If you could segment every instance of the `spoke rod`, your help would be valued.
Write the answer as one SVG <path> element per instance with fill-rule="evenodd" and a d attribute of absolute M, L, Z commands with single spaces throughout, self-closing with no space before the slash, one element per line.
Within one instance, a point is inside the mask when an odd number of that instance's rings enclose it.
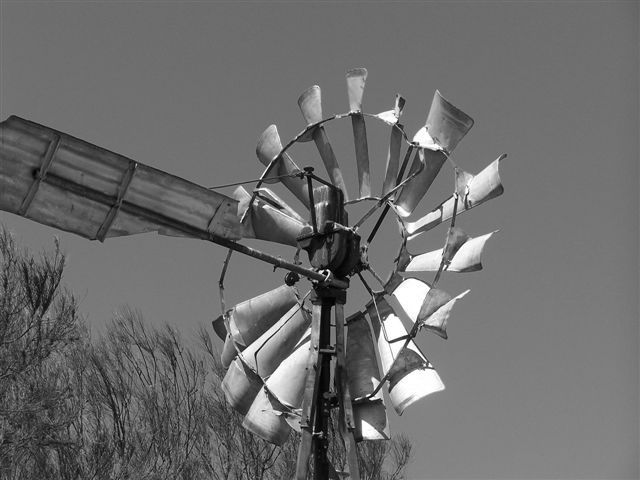
<path fill-rule="evenodd" d="M 285 269 L 299 274 L 308 278 L 337 288 L 344 289 L 348 288 L 349 282 L 345 280 L 333 278 L 328 278 L 324 275 L 314 270 L 297 265 L 287 261 L 279 257 L 274 256 L 224 238 L 211 235 L 208 239 L 212 242 L 257 259 L 271 264 L 276 267 Z"/>
<path fill-rule="evenodd" d="M 305 167 L 305 172 L 307 177 L 307 181 L 310 209 L 311 218 L 313 230 L 313 233 L 316 234 L 318 233 L 316 213 L 315 208 L 315 204 L 313 192 L 312 177 L 313 167 Z"/>
<path fill-rule="evenodd" d="M 371 242 L 375 236 L 383 221 L 390 208 L 389 204 L 387 204 L 382 212 L 375 225 L 366 241 L 367 244 L 371 243 Z"/>

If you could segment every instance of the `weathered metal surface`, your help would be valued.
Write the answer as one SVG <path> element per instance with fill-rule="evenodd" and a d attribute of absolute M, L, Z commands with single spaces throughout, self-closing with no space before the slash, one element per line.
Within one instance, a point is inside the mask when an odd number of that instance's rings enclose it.
<path fill-rule="evenodd" d="M 39 170 L 36 174 L 27 194 L 24 198 L 20 207 L 17 213 L 22 216 L 26 214 L 41 183 L 46 177 L 51 163 L 60 143 L 60 136 L 55 135 L 49 144 L 46 152 L 44 156 Z"/>
<path fill-rule="evenodd" d="M 309 323 L 308 318 L 301 309 L 293 314 L 288 314 L 280 321 L 244 350 L 234 362 L 236 367 L 230 368 L 223 382 L 224 392 L 230 403 L 240 414 L 246 415 L 259 391 L 264 385 L 264 378 L 269 376 L 286 357 L 300 339 L 302 331 L 306 329 Z M 242 369 L 237 367 L 242 362 Z M 254 417 L 257 417 L 258 412 L 254 412 Z M 256 381 L 256 376 L 262 380 Z"/>
<path fill-rule="evenodd" d="M 290 206 L 280 197 L 268 188 L 261 187 L 256 189 L 255 190 L 259 199 L 279 210 L 301 223 L 305 224 L 308 222 L 301 215 Z"/>
<path fill-rule="evenodd" d="M 316 402 L 320 386 L 322 363 L 319 355 L 322 320 L 322 305 L 313 304 L 312 324 L 309 351 L 307 356 L 306 373 L 300 424 L 301 430 L 301 439 L 298 451 L 295 480 L 307 480 L 309 465 L 309 460 L 314 442 L 313 435 L 313 431 L 317 410 L 323 407 Z"/>
<path fill-rule="evenodd" d="M 24 209 L 26 218 L 95 240 L 113 206 L 122 201 L 122 207 L 104 234 L 104 238 L 156 231 L 161 234 L 190 236 L 158 221 L 158 217 L 169 219 L 205 234 L 210 233 L 229 239 L 240 239 L 236 201 L 188 181 L 139 163 L 123 197 L 119 199 L 118 194 L 133 161 L 127 158 L 50 128 L 13 116 L 0 125 L 0 185 L 3 193 L 0 199 L 0 208 L 18 215 L 27 195 L 33 196 Z M 30 190 L 35 180 L 39 188 Z M 49 162 L 48 167 L 41 171 L 44 162 Z M 59 141 L 55 149 L 50 146 Z"/>
<path fill-rule="evenodd" d="M 367 70 L 363 68 L 353 69 L 348 71 L 346 76 L 348 89 L 349 105 L 351 116 L 357 166 L 359 190 L 360 199 L 371 196 L 371 188 L 370 167 L 365 120 L 362 114 L 362 101 L 367 75 Z"/>
<path fill-rule="evenodd" d="M 363 313 L 359 312 L 348 320 L 347 351 L 347 377 L 349 381 L 349 389 L 354 402 L 353 408 L 356 427 L 356 440 L 381 440 L 390 438 L 388 420 L 381 390 L 369 397 L 380 384 L 380 374 L 377 361 L 375 346 L 368 321 Z"/>
<path fill-rule="evenodd" d="M 449 153 L 451 153 L 459 142 L 468 132 L 472 127 L 474 122 L 472 118 L 449 102 L 436 89 L 426 123 L 426 128 L 432 139 Z"/>
<path fill-rule="evenodd" d="M 255 397 L 263 386 L 263 382 L 257 374 L 250 368 L 237 356 L 229 367 L 222 382 L 221 386 L 227 401 L 234 409 L 242 415 L 246 415 Z"/>
<path fill-rule="evenodd" d="M 376 389 L 380 382 L 380 375 L 376 358 L 375 347 L 369 325 L 363 312 L 358 312 L 349 318 L 347 322 L 348 326 L 346 351 L 347 365 L 347 375 L 350 392 L 354 400 L 364 397 L 370 394 Z M 382 398 L 381 392 L 376 398 Z"/>
<path fill-rule="evenodd" d="M 122 206 L 124 199 L 138 166 L 137 162 L 131 162 L 129 165 L 127 170 L 123 176 L 117 195 L 115 204 L 111 208 L 105 219 L 99 229 L 96 238 L 100 241 L 104 241 L 105 238 L 114 221 Z"/>
<path fill-rule="evenodd" d="M 228 322 L 229 332 L 237 343 L 244 347 L 248 346 L 258 338 L 289 311 L 298 301 L 295 288 L 286 285 L 282 286 L 236 305 L 228 314 Z"/>
<path fill-rule="evenodd" d="M 441 290 L 430 287 L 427 283 L 417 279 L 410 278 L 401 282 L 393 291 L 393 295 L 385 297 L 395 314 L 412 325 L 417 322 L 420 328 L 427 328 L 442 337 L 447 339 L 446 324 L 455 303 L 469 292 L 468 290 L 453 298 L 447 293 Z M 398 300 L 396 305 L 393 301 Z"/>
<path fill-rule="evenodd" d="M 377 340 L 383 375 L 390 373 L 388 387 L 390 401 L 397 413 L 401 415 L 407 407 L 430 394 L 444 389 L 444 385 L 433 367 L 413 341 L 393 341 L 407 336 L 407 332 L 399 317 L 395 315 L 385 299 L 381 299 L 378 303 L 378 308 L 368 308 L 367 312 L 371 319 L 374 335 Z M 403 348 L 406 342 L 407 347 Z"/>
<path fill-rule="evenodd" d="M 405 99 L 400 94 L 396 94 L 394 109 L 392 110 L 382 112 L 373 116 L 381 120 L 390 125 L 396 125 L 399 121 L 403 109 L 405 104 Z"/>
<path fill-rule="evenodd" d="M 450 263 L 446 269 L 449 272 L 470 272 L 482 269 L 481 258 L 485 245 L 488 240 L 495 232 L 473 238 L 470 238 L 463 244 L 459 248 L 452 257 Z M 433 251 L 418 255 L 412 258 L 406 268 L 405 272 L 437 271 L 440 267 L 443 256 L 443 249 Z"/>
<path fill-rule="evenodd" d="M 345 196 L 345 200 L 348 200 L 348 195 L 342 172 L 340 168 L 326 133 L 322 125 L 318 125 L 312 129 L 312 136 L 324 165 L 331 180 L 332 184 L 341 189 Z M 321 92 L 320 87 L 316 85 L 311 87 L 301 94 L 298 100 L 298 104 L 305 120 L 309 126 L 322 122 Z"/>
<path fill-rule="evenodd" d="M 262 388 L 257 393 L 242 423 L 243 427 L 266 441 L 279 446 L 283 444 L 287 439 L 291 431 L 291 427 L 287 422 L 285 413 L 285 409 L 268 390 Z"/>
<path fill-rule="evenodd" d="M 417 279 L 410 278 L 402 281 L 393 291 L 392 298 L 387 297 L 387 301 L 390 302 L 390 306 L 394 309 L 396 315 L 403 317 L 402 313 L 397 310 L 402 309 L 406 314 L 402 320 L 408 319 L 411 325 L 415 322 L 419 312 L 422 307 L 425 298 L 431 288 L 427 283 Z"/>
<path fill-rule="evenodd" d="M 362 112 L 362 100 L 368 72 L 365 68 L 355 68 L 347 71 L 346 76 L 348 91 L 349 106 L 350 112 Z"/>
<path fill-rule="evenodd" d="M 344 443 L 346 452 L 347 460 L 350 476 L 352 480 L 360 480 L 356 441 L 358 428 L 355 422 L 354 411 L 352 404 L 352 396 L 348 379 L 346 354 L 344 304 L 340 302 L 335 305 L 335 339 L 336 361 L 334 372 L 334 382 L 338 396 L 339 414 L 339 431 Z"/>
<path fill-rule="evenodd" d="M 316 232 L 308 225 L 298 239 L 298 246 L 307 252 L 312 266 L 317 269 L 329 269 L 338 277 L 348 276 L 360 261 L 359 236 L 352 231 L 344 227 L 346 220 L 346 213 L 343 207 L 343 196 L 340 190 L 325 185 L 321 185 L 313 190 Z"/>
<path fill-rule="evenodd" d="M 349 284 L 348 279 L 332 278 L 327 278 L 327 275 L 302 266 L 298 263 L 286 261 L 280 256 L 271 255 L 231 240 L 226 239 L 212 235 L 196 238 L 202 238 L 227 248 L 252 257 L 270 264 L 277 268 L 282 268 L 300 275 L 324 285 L 344 289 L 348 288 Z"/>
<path fill-rule="evenodd" d="M 230 404 L 242 415 L 246 415 L 257 393 L 263 386 L 263 380 L 270 375 L 295 347 L 308 327 L 310 322 L 309 315 L 299 306 L 294 306 L 275 324 L 244 349 L 234 361 L 223 380 L 223 389 Z"/>
<path fill-rule="evenodd" d="M 304 333 L 308 330 L 311 320 L 309 313 L 299 305 L 295 305 L 277 322 L 241 352 L 240 356 L 248 366 L 264 379 L 268 378 L 294 349 L 301 339 Z"/>
<path fill-rule="evenodd" d="M 416 176 L 409 180 L 395 200 L 396 210 L 401 217 L 407 217 L 412 213 L 426 193 L 438 174 L 446 159 L 446 157 L 442 151 L 419 148 L 415 155 L 409 172 L 408 177 L 419 172 Z"/>
<path fill-rule="evenodd" d="M 221 340 L 225 340 L 228 334 L 224 320 L 224 315 L 220 315 L 212 321 L 212 326 L 215 332 Z"/>
<path fill-rule="evenodd" d="M 227 370 L 233 361 L 237 356 L 237 349 L 232 337 L 229 333 L 225 339 L 225 341 L 221 355 L 221 360 L 222 366 Z"/>
<path fill-rule="evenodd" d="M 242 187 L 237 187 L 232 196 L 238 200 L 238 217 L 244 216 L 240 231 L 244 238 L 254 238 L 292 246 L 297 246 L 297 238 L 307 224 L 289 215 L 284 207 L 280 209 L 258 197 L 251 202 L 252 196 Z M 247 209 L 249 210 L 245 216 Z"/>
<path fill-rule="evenodd" d="M 353 405 L 354 420 L 356 425 L 355 438 L 357 442 L 364 440 L 387 440 L 391 438 L 387 409 L 382 398 L 372 400 L 364 400 Z"/>
<path fill-rule="evenodd" d="M 277 161 L 272 171 L 267 177 L 267 179 L 274 176 L 285 177 L 279 179 L 300 201 L 304 205 L 309 209 L 309 197 L 306 184 L 304 178 L 290 177 L 301 171 L 300 169 L 286 152 L 281 154 L 283 147 L 277 129 L 276 125 L 271 125 L 260 136 L 256 150 L 257 157 L 262 164 L 268 166 L 277 157 Z"/>
<path fill-rule="evenodd" d="M 305 366 L 306 367 L 309 354 L 310 344 L 310 328 L 295 348 L 265 382 L 267 388 L 278 400 L 281 404 L 293 410 L 301 408 L 302 404 L 306 374 Z"/>
<path fill-rule="evenodd" d="M 298 99 L 298 105 L 305 120 L 308 125 L 313 125 L 319 123 L 323 118 L 322 114 L 321 95 L 321 90 L 319 86 L 313 85 L 303 92 Z"/>
<path fill-rule="evenodd" d="M 457 206 L 457 213 L 459 214 L 469 210 L 474 207 L 502 194 L 504 191 L 499 174 L 499 162 L 507 156 L 502 155 L 470 180 L 467 184 L 467 193 L 462 196 Z M 431 229 L 452 217 L 454 209 L 455 200 L 452 196 L 431 212 L 415 222 L 409 222 L 405 223 L 405 228 L 410 238 L 414 237 Z"/>
<path fill-rule="evenodd" d="M 447 294 L 441 295 L 445 292 L 435 289 L 431 289 L 425 300 L 417 317 L 416 322 L 423 328 L 432 332 L 445 339 L 448 338 L 446 330 L 448 320 L 450 316 L 453 307 L 457 301 L 465 296 L 471 290 L 466 290 L 457 296 L 452 298 Z"/>
<path fill-rule="evenodd" d="M 382 188 L 382 195 L 385 195 L 391 191 L 397 184 L 397 180 L 399 165 L 399 161 L 402 144 L 402 131 L 394 126 L 391 130 L 385 172 L 385 176 Z"/>
<path fill-rule="evenodd" d="M 351 116 L 357 166 L 357 170 L 359 190 L 359 198 L 366 198 L 371 196 L 371 178 L 366 127 L 364 117 L 360 114 L 354 112 Z"/>
<path fill-rule="evenodd" d="M 310 329 L 308 329 L 291 353 L 285 358 L 265 382 L 265 386 L 258 392 L 246 415 L 243 424 L 247 429 L 265 440 L 280 446 L 286 440 L 292 428 L 300 432 L 299 415 L 295 412 L 301 407 L 306 375 L 305 366 L 308 358 L 310 339 Z"/>
<path fill-rule="evenodd" d="M 451 226 L 448 230 L 444 249 L 443 250 L 443 261 L 448 264 L 459 249 L 464 243 L 468 241 L 470 237 L 459 227 L 455 226 Z"/>

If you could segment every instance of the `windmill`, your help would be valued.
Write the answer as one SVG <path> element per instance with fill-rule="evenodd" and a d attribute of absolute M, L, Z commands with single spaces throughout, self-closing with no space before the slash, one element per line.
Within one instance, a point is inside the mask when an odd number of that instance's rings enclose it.
<path fill-rule="evenodd" d="M 410 140 L 399 120 L 406 100 L 398 94 L 392 109 L 375 115 L 362 112 L 362 100 L 367 73 L 363 68 L 347 72 L 349 112 L 323 117 L 320 87 L 312 86 L 297 100 L 307 126 L 284 146 L 275 126 L 270 126 L 260 136 L 256 152 L 265 169 L 250 192 L 240 186 L 227 196 L 42 125 L 13 116 L 0 124 L 0 209 L 95 241 L 147 232 L 206 240 L 229 249 L 219 281 L 222 314 L 212 322 L 214 330 L 224 342 L 221 361 L 227 370 L 222 385 L 228 402 L 244 416 L 244 427 L 271 443 L 282 444 L 293 428 L 301 432 L 296 479 L 307 479 L 310 459 L 314 457 L 314 478 L 338 477 L 327 457 L 330 411 L 337 409 L 338 429 L 344 441 L 350 478 L 359 478 L 355 444 L 359 441 L 389 439 L 386 397 L 398 414 L 417 401 L 445 388 L 435 369 L 413 340 L 422 329 L 447 339 L 446 327 L 452 308 L 467 292 L 452 296 L 436 287 L 443 273 L 479 271 L 483 248 L 493 232 L 472 238 L 456 225 L 457 216 L 503 193 L 498 167 L 503 155 L 474 176 L 458 167 L 450 155 L 472 126 L 474 121 L 436 91 L 425 124 Z M 223 282 L 234 251 L 287 270 L 283 285 L 227 309 Z M 355 199 L 349 199 L 343 175 L 324 125 L 350 118 L 353 133 L 358 190 Z M 384 221 L 396 219 L 401 243 L 392 271 L 383 279 L 369 262 L 368 250 Z M 374 156 L 387 158 L 380 185 L 372 183 L 366 121 L 386 124 L 389 138 L 387 151 Z M 452 167 L 454 190 L 437 208 L 415 218 L 415 210 L 446 162 Z M 416 254 L 409 251 L 408 242 L 446 221 L 450 223 L 442 249 Z M 314 143 L 329 179 L 317 175 L 312 167 L 299 168 L 289 153 L 293 144 Z M 361 282 L 371 299 L 345 319 L 347 291 L 353 281 Z M 239 242 L 245 237 L 294 247 L 291 261 Z M 309 211 L 303 217 L 267 186 L 279 182 Z M 350 223 L 345 207 L 355 204 L 371 205 L 357 221 Z M 302 276 L 311 281 L 311 289 L 304 295 L 297 288 Z M 427 271 L 435 275 L 430 283 L 420 279 Z M 299 258 L 302 250 L 308 255 L 308 265 Z"/>

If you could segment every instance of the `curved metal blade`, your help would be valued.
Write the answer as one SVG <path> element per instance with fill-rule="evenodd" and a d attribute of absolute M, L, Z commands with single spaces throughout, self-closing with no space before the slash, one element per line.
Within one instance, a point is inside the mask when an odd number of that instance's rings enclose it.
<path fill-rule="evenodd" d="M 240 413 L 244 415 L 248 412 L 255 398 L 264 385 L 263 378 L 269 376 L 293 349 L 310 323 L 310 317 L 300 306 L 296 305 L 282 317 L 279 321 L 243 350 L 230 366 L 223 380 L 222 385 L 227 401 Z"/>
<path fill-rule="evenodd" d="M 504 191 L 498 168 L 501 160 L 505 159 L 506 155 L 502 155 L 496 160 L 495 160 L 487 167 L 471 179 L 467 185 L 466 192 L 458 203 L 457 212 L 459 214 L 501 195 Z M 417 221 L 404 223 L 410 239 L 430 230 L 434 227 L 449 219 L 453 216 L 453 208 L 455 204 L 455 200 L 452 195 L 438 207 Z"/>
<path fill-rule="evenodd" d="M 225 340 L 225 341 L 221 355 L 221 360 L 222 366 L 227 370 L 231 364 L 237 356 L 237 349 L 232 337 L 229 333 Z"/>
<path fill-rule="evenodd" d="M 257 192 L 257 197 L 278 210 L 280 210 L 296 220 L 302 223 L 306 223 L 306 220 L 296 211 L 291 207 L 282 199 L 272 191 L 267 188 L 258 188 L 254 191 Z"/>
<path fill-rule="evenodd" d="M 279 176 L 281 177 L 294 174 L 301 171 L 300 169 L 286 152 L 280 155 L 283 147 L 276 126 L 271 124 L 262 134 L 259 139 L 256 150 L 257 157 L 263 165 L 268 166 L 274 158 L 278 158 L 274 170 L 273 176 Z M 309 198 L 306 181 L 302 178 L 292 177 L 287 177 L 278 179 L 309 209 Z"/>
<path fill-rule="evenodd" d="M 399 166 L 399 161 L 402 143 L 402 131 L 398 128 L 392 127 L 390 135 L 389 145 L 386 164 L 384 182 L 382 188 L 382 195 L 385 195 L 397 185 L 397 181 Z"/>
<path fill-rule="evenodd" d="M 362 109 L 362 101 L 367 75 L 367 70 L 363 68 L 356 68 L 348 71 L 346 75 L 353 133 L 358 176 L 360 198 L 370 197 L 371 192 L 370 165 L 368 151 L 368 146 L 365 120 L 361 113 Z"/>
<path fill-rule="evenodd" d="M 445 270 L 449 272 L 468 272 L 477 271 L 482 269 L 481 258 L 486 242 L 497 230 L 488 234 L 478 237 L 470 238 L 463 244 L 460 247 L 451 258 L 449 266 Z M 415 272 L 438 271 L 443 257 L 443 249 L 433 251 L 418 255 L 412 258 L 406 267 L 405 272 Z"/>
<path fill-rule="evenodd" d="M 346 368 L 350 395 L 354 400 L 367 396 L 376 390 L 380 382 L 380 375 L 377 362 L 373 339 L 370 328 L 365 316 L 363 312 L 358 312 L 347 320 Z M 382 398 L 381 392 L 378 392 L 374 398 Z"/>
<path fill-rule="evenodd" d="M 382 366 L 382 373 L 389 376 L 388 388 L 390 401 L 399 415 L 410 405 L 432 393 L 443 390 L 444 386 L 437 373 L 431 364 L 413 341 L 408 342 L 407 347 L 403 349 L 404 341 L 392 341 L 406 336 L 407 332 L 400 319 L 395 315 L 385 298 L 378 302 L 378 309 L 368 307 L 367 312 L 371 319 L 374 335 L 377 339 L 379 353 Z M 376 312 L 380 312 L 380 318 Z"/>
<path fill-rule="evenodd" d="M 454 150 L 456 146 L 472 127 L 474 123 L 472 118 L 449 102 L 436 90 L 428 116 L 426 123 L 426 128 L 431 138 L 449 154 Z"/>
<path fill-rule="evenodd" d="M 308 224 L 286 214 L 284 207 L 278 208 L 258 197 L 251 203 L 251 196 L 243 187 L 239 187 L 234 191 L 233 195 L 238 201 L 238 216 L 242 217 L 249 208 L 248 215 L 245 216 L 245 220 L 242 224 L 242 235 L 246 238 L 254 238 L 293 246 L 297 246 L 297 238 L 301 231 Z"/>
<path fill-rule="evenodd" d="M 463 244 L 469 240 L 470 238 L 460 227 L 454 226 L 449 228 L 446 239 L 445 246 L 443 250 L 443 260 L 447 263 L 449 263 L 453 257 Z"/>
<path fill-rule="evenodd" d="M 292 409 L 298 409 L 302 406 L 305 382 L 307 375 L 306 370 L 310 346 L 310 330 L 307 330 L 302 339 L 294 349 L 265 382 L 268 389 L 278 400 L 282 404 Z"/>
<path fill-rule="evenodd" d="M 507 156 L 502 155 L 470 180 L 466 187 L 466 193 L 460 197 L 457 207 L 457 213 L 459 214 L 485 202 L 502 194 L 504 191 L 499 174 L 499 162 Z M 422 218 L 414 222 L 408 222 L 404 224 L 410 239 L 418 235 L 431 229 L 452 217 L 455 203 L 454 197 L 452 196 L 431 212 Z"/>
<path fill-rule="evenodd" d="M 322 125 L 318 125 L 313 130 L 313 139 L 330 178 L 332 184 L 344 191 L 345 201 L 348 201 L 348 196 L 343 176 L 325 130 Z M 316 85 L 309 88 L 298 98 L 298 104 L 307 124 L 312 125 L 322 121 L 321 93 L 320 87 Z"/>
<path fill-rule="evenodd" d="M 162 235 L 183 236 L 207 239 L 211 234 L 233 240 L 241 238 L 237 212 L 237 201 L 191 182 L 137 162 L 48 127 L 13 116 L 0 124 L 0 208 L 44 224 L 91 239 L 103 240 L 110 237 L 123 236 L 155 231 Z"/>
<path fill-rule="evenodd" d="M 410 278 L 402 281 L 393 291 L 392 295 L 384 296 L 396 315 L 405 320 L 409 320 L 411 326 L 416 320 L 427 295 L 431 288 L 426 282 L 416 279 Z"/>
<path fill-rule="evenodd" d="M 307 124 L 308 125 L 312 125 L 318 123 L 323 119 L 321 101 L 321 88 L 317 85 L 313 85 L 303 92 L 298 99 L 298 105 Z"/>
<path fill-rule="evenodd" d="M 386 123 L 393 126 L 397 124 L 402 113 L 405 103 L 405 99 L 400 94 L 396 94 L 394 109 L 376 114 L 375 116 Z"/>
<path fill-rule="evenodd" d="M 388 418 L 385 405 L 382 398 L 375 400 L 370 400 L 352 404 L 355 427 L 354 436 L 356 441 L 367 440 L 387 440 L 391 438 Z"/>
<path fill-rule="evenodd" d="M 357 166 L 359 190 L 360 198 L 371 197 L 371 179 L 367 137 L 365 120 L 362 114 L 354 113 L 351 116 Z"/>
<path fill-rule="evenodd" d="M 266 379 L 275 371 L 285 358 L 292 353 L 311 324 L 311 315 L 299 305 L 295 305 L 284 314 L 278 321 L 239 354 L 246 364 L 262 378 Z"/>
<path fill-rule="evenodd" d="M 231 363 L 223 379 L 221 386 L 227 401 L 236 411 L 243 415 L 247 413 L 255 397 L 263 386 L 263 383 L 259 376 L 251 369 L 237 356 Z"/>
<path fill-rule="evenodd" d="M 368 73 L 365 68 L 355 68 L 347 71 L 346 77 L 348 90 L 349 106 L 351 112 L 362 112 L 362 102 L 363 94 Z"/>
<path fill-rule="evenodd" d="M 468 290 L 453 298 L 447 293 L 439 289 L 431 288 L 427 283 L 417 279 L 409 278 L 401 282 L 394 290 L 392 295 L 386 295 L 384 299 L 390 307 L 395 315 L 410 325 L 417 323 L 420 328 L 427 328 L 442 337 L 447 339 L 446 324 L 454 304 L 469 292 Z"/>
<path fill-rule="evenodd" d="M 242 423 L 243 427 L 255 435 L 270 443 L 280 446 L 287 440 L 292 428 L 288 423 L 285 416 L 285 408 L 264 388 L 259 390 L 250 407 Z"/>
<path fill-rule="evenodd" d="M 381 379 L 376 356 L 375 346 L 368 321 L 362 311 L 347 319 L 348 329 L 346 352 L 346 366 L 349 392 L 353 399 L 353 410 L 356 427 L 356 440 L 375 440 L 386 439 L 390 438 L 388 422 L 381 389 L 372 397 L 364 399 L 378 388 Z"/>
<path fill-rule="evenodd" d="M 438 174 L 446 159 L 446 157 L 442 151 L 419 148 L 414 158 L 408 177 L 420 170 L 422 162 L 425 167 L 403 187 L 395 202 L 397 213 L 404 218 L 410 215 L 424 196 Z"/>
<path fill-rule="evenodd" d="M 221 315 L 220 316 L 213 320 L 212 323 L 213 328 L 215 332 L 221 340 L 225 340 L 228 334 L 224 321 L 224 317 L 225 316 Z"/>
<path fill-rule="evenodd" d="M 437 289 L 431 289 L 427 295 L 416 320 L 420 325 L 420 327 L 429 330 L 445 339 L 448 338 L 446 330 L 448 320 L 450 316 L 453 307 L 457 301 L 465 296 L 470 290 L 465 291 L 453 298 L 447 293 Z"/>
<path fill-rule="evenodd" d="M 282 286 L 240 303 L 231 309 L 228 314 L 228 324 L 229 332 L 238 345 L 243 348 L 251 344 L 274 324 L 289 310 L 298 303 L 298 299 L 295 288 L 286 285 Z"/>

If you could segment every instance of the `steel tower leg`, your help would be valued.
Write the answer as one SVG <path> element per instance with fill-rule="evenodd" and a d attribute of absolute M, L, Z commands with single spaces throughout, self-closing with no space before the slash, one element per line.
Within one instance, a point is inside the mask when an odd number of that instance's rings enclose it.
<path fill-rule="evenodd" d="M 325 295 L 327 289 L 318 287 L 315 291 L 312 300 L 313 310 L 310 351 L 307 367 L 307 375 L 302 410 L 301 426 L 302 436 L 298 454 L 296 473 L 296 480 L 307 480 L 309 457 L 313 452 L 314 460 L 314 479 L 328 479 L 327 436 L 328 417 L 330 410 L 330 364 L 333 351 L 330 344 L 331 338 L 331 310 L 335 302 L 335 298 Z"/>

